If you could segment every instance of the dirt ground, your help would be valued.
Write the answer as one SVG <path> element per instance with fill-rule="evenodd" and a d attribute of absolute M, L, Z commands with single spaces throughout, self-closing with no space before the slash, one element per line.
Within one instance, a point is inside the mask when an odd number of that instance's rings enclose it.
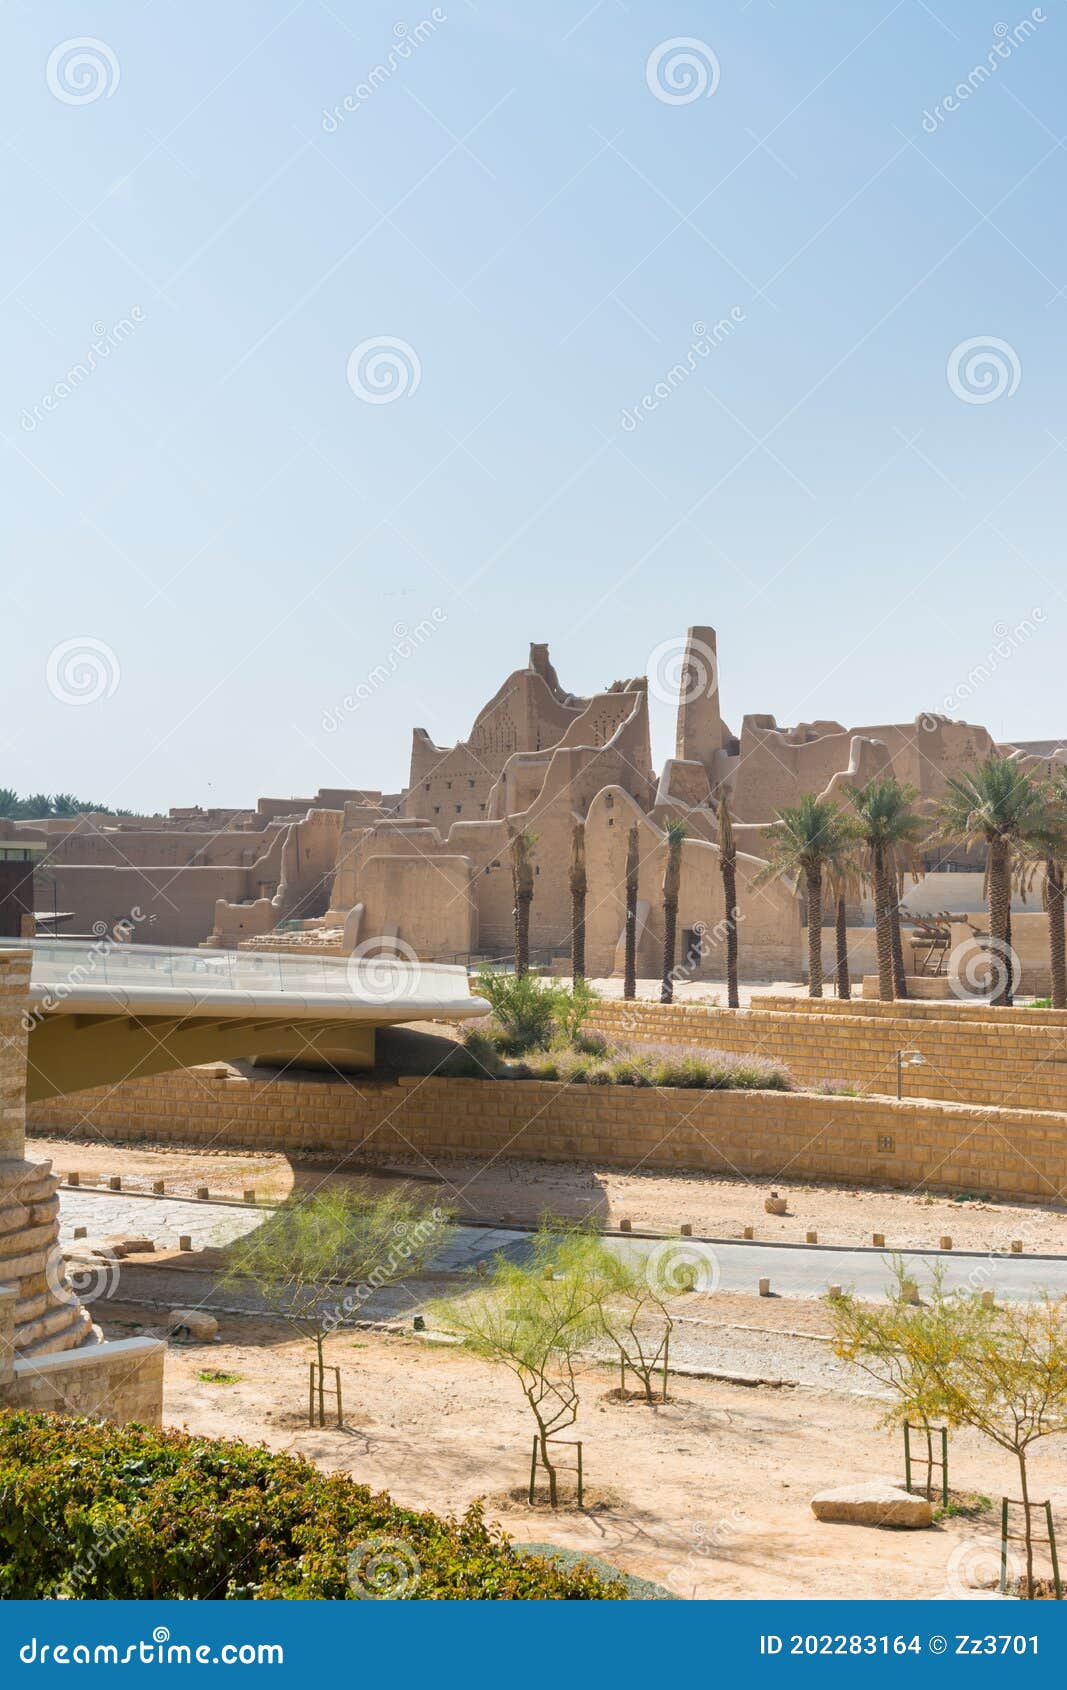
<path fill-rule="evenodd" d="M 685 1598 L 932 1597 L 991 1586 L 996 1576 L 997 1512 L 972 1500 L 1017 1494 L 1018 1480 L 1010 1458 L 971 1432 L 952 1435 L 952 1492 L 971 1497 L 970 1510 L 918 1532 L 818 1523 L 809 1508 L 813 1493 L 848 1482 L 904 1476 L 901 1438 L 878 1427 L 884 1404 L 830 1353 L 826 1309 L 818 1301 L 721 1294 L 685 1300 L 671 1349 L 710 1348 L 725 1371 L 796 1381 L 774 1388 L 675 1375 L 670 1403 L 653 1408 L 610 1400 L 616 1371 L 590 1362 L 580 1374 L 587 1506 L 552 1515 L 523 1501 L 533 1428 L 513 1376 L 457 1349 L 404 1331 L 342 1330 L 332 1338 L 329 1359 L 343 1371 L 345 1426 L 311 1431 L 306 1424 L 308 1346 L 283 1322 L 222 1311 L 219 1341 L 199 1345 L 171 1343 L 166 1371 L 165 1422 L 208 1435 L 238 1437 L 308 1456 L 325 1470 L 342 1470 L 405 1505 L 459 1513 L 477 1497 L 514 1539 L 588 1550 Z M 385 1180 L 416 1176 L 430 1201 L 450 1201 L 461 1215 L 534 1221 L 543 1210 L 674 1232 L 687 1219 L 697 1235 L 730 1237 L 752 1223 L 758 1237 L 797 1240 L 813 1227 L 824 1242 L 861 1243 L 877 1228 L 891 1245 L 934 1245 L 948 1231 L 960 1247 L 989 1248 L 1021 1236 L 1028 1250 L 1064 1251 L 1067 1215 L 1034 1206 L 929 1200 L 905 1194 L 790 1185 L 787 1217 L 764 1215 L 761 1189 L 742 1181 L 503 1161 L 486 1170 L 458 1159 L 431 1169 L 392 1159 L 387 1167 L 351 1167 L 351 1174 Z M 134 1191 L 162 1178 L 175 1196 L 206 1184 L 215 1196 L 283 1197 L 335 1177 L 329 1165 L 272 1155 L 144 1147 L 95 1147 L 34 1139 L 29 1153 L 82 1173 L 83 1185 L 116 1173 Z M 1067 1534 L 1067 1439 L 1048 1440 L 1033 1450 L 1031 1493 L 1052 1498 L 1061 1532 Z M 153 1328 L 161 1309 L 114 1299 L 93 1308 L 111 1338 Z M 172 1263 L 159 1259 L 124 1266 L 125 1296 L 170 1298 Z M 211 1266 L 199 1252 L 180 1284 Z"/>
<path fill-rule="evenodd" d="M 37 1137 L 30 1139 L 30 1156 L 50 1158 L 59 1173 L 77 1168 L 85 1183 L 119 1173 L 132 1190 L 163 1178 L 170 1193 L 191 1195 L 206 1182 L 213 1195 L 236 1197 L 253 1187 L 261 1198 L 283 1198 L 294 1190 L 310 1190 L 336 1177 L 408 1178 L 423 1184 L 460 1219 L 533 1224 L 547 1211 L 569 1219 L 592 1216 L 611 1228 L 627 1217 L 635 1229 L 671 1233 L 688 1221 L 698 1238 L 733 1238 L 751 1224 L 759 1241 L 803 1243 L 807 1230 L 817 1231 L 820 1244 L 869 1245 L 875 1232 L 885 1235 L 887 1249 L 933 1247 L 947 1234 L 959 1250 L 1008 1250 L 1012 1240 L 1021 1239 L 1026 1253 L 1067 1254 L 1066 1209 L 974 1197 L 955 1199 L 898 1191 L 790 1183 L 780 1189 L 790 1205 L 786 1216 L 769 1216 L 762 1207 L 770 1187 L 741 1177 L 719 1178 L 687 1173 L 629 1172 L 609 1167 L 499 1159 L 487 1167 L 477 1159 L 390 1157 L 387 1163 L 348 1162 L 345 1176 L 333 1175 L 333 1160 L 294 1160 L 282 1155 L 137 1146 L 96 1146 Z"/>
<path fill-rule="evenodd" d="M 342 1370 L 347 1421 L 342 1429 L 310 1430 L 306 1423 L 308 1347 L 279 1322 L 224 1317 L 219 1342 L 169 1347 L 164 1421 L 202 1434 L 250 1439 L 309 1457 L 325 1470 L 342 1470 L 405 1505 L 456 1513 L 477 1497 L 488 1498 L 487 1514 L 519 1542 L 550 1542 L 596 1554 L 685 1598 L 930 1598 L 991 1584 L 996 1574 L 996 1516 L 990 1508 L 915 1532 L 816 1522 L 809 1504 L 814 1492 L 850 1481 L 903 1476 L 901 1436 L 878 1430 L 879 1402 L 847 1393 L 791 1388 L 753 1389 L 702 1380 L 676 1379 L 668 1405 L 651 1408 L 609 1401 L 615 1371 L 591 1365 L 580 1375 L 587 1508 L 550 1514 L 516 1499 L 528 1473 L 531 1432 L 528 1411 L 510 1374 L 448 1347 L 405 1336 L 344 1332 L 333 1339 L 330 1357 Z M 951 1439 L 952 1490 L 995 1498 L 1018 1487 L 1010 1459 L 971 1433 Z M 1062 1530 L 1067 1530 L 1067 1440 L 1051 1440 L 1034 1450 L 1032 1494 L 1052 1496 Z M 147 1317 L 144 1310 L 109 1305 L 107 1335 L 126 1336 Z"/>

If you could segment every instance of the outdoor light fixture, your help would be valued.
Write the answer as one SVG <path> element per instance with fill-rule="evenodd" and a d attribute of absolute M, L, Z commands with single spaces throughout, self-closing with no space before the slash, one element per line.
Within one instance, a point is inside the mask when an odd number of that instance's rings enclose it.
<path fill-rule="evenodd" d="M 903 1097 L 903 1069 L 905 1065 L 909 1067 L 919 1067 L 924 1065 L 925 1060 L 920 1051 L 914 1050 L 897 1050 L 896 1055 L 896 1093 L 898 1101 Z"/>

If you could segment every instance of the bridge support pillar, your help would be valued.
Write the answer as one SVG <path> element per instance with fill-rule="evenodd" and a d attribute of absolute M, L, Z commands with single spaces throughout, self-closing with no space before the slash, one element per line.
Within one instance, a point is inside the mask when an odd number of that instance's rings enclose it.
<path fill-rule="evenodd" d="M 68 1285 L 58 1242 L 59 1222 L 58 1181 L 49 1163 L 25 1159 L 25 1114 L 28 1034 L 31 1018 L 27 1002 L 32 958 L 27 950 L 0 950 L 0 1285 L 15 1293 L 9 1309 L 14 1355 L 32 1357 L 75 1348 L 94 1337 L 91 1317 Z"/>

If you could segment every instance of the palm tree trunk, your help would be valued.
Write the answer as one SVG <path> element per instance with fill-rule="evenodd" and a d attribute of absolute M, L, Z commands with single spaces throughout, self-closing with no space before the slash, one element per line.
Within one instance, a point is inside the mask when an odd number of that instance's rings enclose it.
<path fill-rule="evenodd" d="M 809 869 L 806 874 L 806 882 L 808 913 L 808 985 L 810 998 L 821 998 L 823 991 L 822 942 L 822 884 L 821 873 L 817 870 Z"/>
<path fill-rule="evenodd" d="M 675 962 L 677 919 L 678 904 L 676 899 L 665 898 L 663 908 L 663 926 L 664 940 L 662 977 L 660 1001 L 664 1004 L 673 1003 L 673 974 Z"/>
<path fill-rule="evenodd" d="M 728 1007 L 739 1008 L 738 971 L 738 926 L 736 864 L 736 847 L 727 802 L 724 795 L 719 805 L 719 856 L 725 903 L 727 955 L 726 959 Z"/>
<path fill-rule="evenodd" d="M 1011 1001 L 1010 932 L 1010 900 L 1011 894 L 1009 849 L 1005 841 L 996 838 L 989 847 L 988 884 L 991 961 L 997 988 L 992 1000 L 994 1006 L 1007 1006 Z"/>
<path fill-rule="evenodd" d="M 1048 916 L 1050 963 L 1050 1000 L 1053 1008 L 1067 1008 L 1067 953 L 1065 947 L 1064 871 L 1062 862 L 1050 858 L 1046 863 L 1045 898 Z"/>
<path fill-rule="evenodd" d="M 514 942 L 516 974 L 522 977 L 529 972 L 529 939 L 530 907 L 532 900 L 532 894 L 523 892 L 516 896 L 514 915 Z"/>
<path fill-rule="evenodd" d="M 839 895 L 836 900 L 835 919 L 836 965 L 837 990 L 839 999 L 851 1000 L 851 993 L 846 919 L 847 915 L 847 904 L 845 896 Z"/>
<path fill-rule="evenodd" d="M 639 862 L 639 834 L 636 826 L 629 829 L 625 889 L 625 920 L 624 999 L 633 1000 L 636 996 L 636 928 L 637 918 Z"/>
<path fill-rule="evenodd" d="M 875 846 L 874 851 L 873 875 L 875 899 L 875 918 L 879 984 L 879 996 L 882 1001 L 892 1001 L 894 994 L 893 952 L 888 881 L 883 848 Z"/>
<path fill-rule="evenodd" d="M 726 905 L 726 959 L 728 1007 L 739 1008 L 739 971 L 738 922 L 736 872 L 733 863 L 723 866 L 723 882 Z"/>
<path fill-rule="evenodd" d="M 898 897 L 894 877 L 890 876 L 890 915 L 894 989 L 895 996 L 899 999 L 907 999 L 908 994 L 904 961 Z"/>
<path fill-rule="evenodd" d="M 574 981 L 585 978 L 586 968 L 585 960 L 587 877 L 586 873 L 584 824 L 576 823 L 573 830 L 570 880 L 572 911 L 571 947 L 572 977 Z"/>
<path fill-rule="evenodd" d="M 572 894 L 572 978 L 576 980 L 585 978 L 586 969 L 585 960 L 585 894 Z"/>

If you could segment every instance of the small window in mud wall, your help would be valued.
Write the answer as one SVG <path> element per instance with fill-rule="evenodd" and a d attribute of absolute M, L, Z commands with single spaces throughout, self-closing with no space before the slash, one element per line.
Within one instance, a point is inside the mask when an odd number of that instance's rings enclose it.
<path fill-rule="evenodd" d="M 694 969 L 698 967 L 702 959 L 701 930 L 697 928 L 684 928 L 682 933 L 684 966 L 688 969 Z"/>

